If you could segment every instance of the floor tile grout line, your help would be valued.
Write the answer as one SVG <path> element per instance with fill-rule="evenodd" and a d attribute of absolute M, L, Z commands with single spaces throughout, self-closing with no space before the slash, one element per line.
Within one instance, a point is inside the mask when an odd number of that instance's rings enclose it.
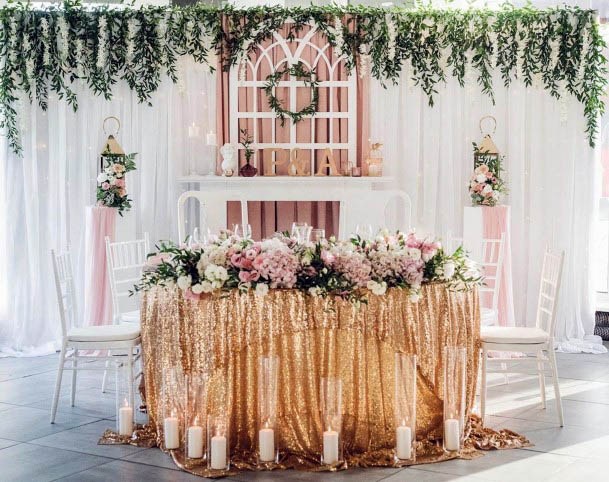
<path fill-rule="evenodd" d="M 54 482 L 59 481 L 68 477 L 73 477 L 88 471 L 94 468 L 97 468 L 111 463 L 115 461 L 116 460 L 108 460 L 110 461 L 102 462 L 103 463 L 93 465 L 85 469 L 77 471 L 73 473 L 67 474 L 65 474 L 57 478 L 51 480 L 50 482 Z"/>

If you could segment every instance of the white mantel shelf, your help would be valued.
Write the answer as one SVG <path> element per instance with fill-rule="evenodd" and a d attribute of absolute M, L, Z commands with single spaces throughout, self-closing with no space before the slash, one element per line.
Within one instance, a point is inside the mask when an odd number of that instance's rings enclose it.
<path fill-rule="evenodd" d="M 249 177 L 235 176 L 231 177 L 202 175 L 184 176 L 177 178 L 177 182 L 181 184 L 195 184 L 228 187 L 234 186 L 243 187 L 248 184 L 253 186 L 260 187 L 264 185 L 295 185 L 312 184 L 329 187 L 335 186 L 346 187 L 365 187 L 374 184 L 384 184 L 393 182 L 395 178 L 387 176 L 379 177 L 364 176 L 360 177 L 338 176 L 259 176 Z"/>

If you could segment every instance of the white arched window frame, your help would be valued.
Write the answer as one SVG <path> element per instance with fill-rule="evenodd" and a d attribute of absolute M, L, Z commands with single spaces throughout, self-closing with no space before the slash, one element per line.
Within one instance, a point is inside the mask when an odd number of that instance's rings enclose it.
<path fill-rule="evenodd" d="M 340 69 L 344 68 L 341 57 L 334 60 L 330 54 L 330 46 L 328 42 L 317 46 L 312 40 L 318 31 L 313 23 L 310 29 L 303 37 L 289 41 L 276 31 L 271 42 L 268 46 L 258 45 L 256 61 L 247 60 L 248 80 L 239 80 L 239 64 L 231 69 L 229 75 L 230 115 L 230 142 L 242 149 L 240 144 L 239 121 L 253 119 L 253 132 L 248 133 L 255 139 L 252 147 L 256 152 L 254 163 L 259 168 L 259 150 L 270 148 L 278 148 L 306 150 L 310 153 L 310 173 L 315 173 L 315 163 L 320 151 L 327 149 L 347 151 L 349 161 L 356 162 L 357 110 L 357 80 L 354 74 L 349 74 L 346 80 L 338 80 Z M 318 111 L 311 119 L 310 137 L 307 142 L 297 138 L 297 125 L 288 118 L 284 121 L 289 127 L 289 141 L 277 142 L 276 121 L 277 115 L 274 111 L 258 111 L 259 97 L 267 81 L 258 75 L 263 62 L 267 63 L 271 72 L 284 68 L 289 64 L 301 62 L 310 70 L 315 69 L 319 62 L 325 62 L 329 79 L 317 79 L 319 89 L 328 88 L 328 110 L 323 112 Z M 297 111 L 297 89 L 311 89 L 302 81 L 291 77 L 290 80 L 282 80 L 277 83 L 277 88 L 287 88 L 289 93 L 289 111 Z M 316 119 L 332 119 L 328 128 L 328 142 L 316 142 Z M 271 142 L 261 142 L 258 119 L 271 119 Z M 345 120 L 347 124 L 347 140 L 343 142 L 335 142 L 335 123 L 333 119 Z M 252 110 L 239 110 L 239 88 L 246 88 L 254 100 L 251 104 Z M 335 89 L 347 89 L 347 108 L 340 110 L 335 97 Z M 273 53 L 274 49 L 281 49 L 284 56 L 275 63 Z M 316 52 L 312 59 L 303 58 L 303 52 L 310 48 Z M 292 53 L 289 43 L 298 44 Z"/>

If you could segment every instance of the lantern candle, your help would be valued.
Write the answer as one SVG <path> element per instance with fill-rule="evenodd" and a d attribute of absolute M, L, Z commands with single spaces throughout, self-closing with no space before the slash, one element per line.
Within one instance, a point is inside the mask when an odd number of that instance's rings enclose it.
<path fill-rule="evenodd" d="M 200 130 L 199 126 L 196 125 L 194 121 L 188 128 L 188 137 L 190 138 L 194 138 L 199 137 Z"/>
<path fill-rule="evenodd" d="M 133 431 L 133 409 L 128 404 L 127 400 L 125 398 L 124 405 L 119 410 L 119 435 L 124 436 L 130 436 Z"/>
<path fill-rule="evenodd" d="M 444 445 L 448 451 L 458 451 L 460 448 L 460 438 L 459 421 L 455 419 L 447 419 L 444 423 Z"/>
<path fill-rule="evenodd" d="M 323 462 L 326 464 L 332 464 L 338 462 L 339 449 L 339 437 L 338 432 L 333 430 L 329 426 L 328 430 L 323 433 Z"/>
<path fill-rule="evenodd" d="M 211 438 L 211 468 L 216 470 L 220 470 L 225 469 L 227 465 L 226 458 L 226 442 L 227 444 L 226 437 L 218 434 Z"/>
<path fill-rule="evenodd" d="M 411 458 L 412 440 L 412 435 L 411 428 L 405 425 L 404 421 L 403 425 L 396 427 L 396 454 L 399 459 L 405 460 Z"/>
<path fill-rule="evenodd" d="M 189 458 L 196 459 L 203 457 L 203 427 L 196 425 L 198 419 L 195 419 L 195 425 L 188 427 L 188 452 L 187 454 Z"/>
<path fill-rule="evenodd" d="M 259 431 L 260 460 L 263 462 L 272 462 L 275 458 L 274 430 L 271 428 L 264 428 Z"/>
<path fill-rule="evenodd" d="M 164 418 L 164 438 L 165 448 L 169 450 L 179 448 L 179 420 L 172 412 L 171 416 Z"/>

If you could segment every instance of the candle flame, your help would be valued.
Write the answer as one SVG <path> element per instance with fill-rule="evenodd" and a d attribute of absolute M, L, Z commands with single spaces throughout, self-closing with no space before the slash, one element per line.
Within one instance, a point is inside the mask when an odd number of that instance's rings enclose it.
<path fill-rule="evenodd" d="M 401 423 L 402 426 L 406 426 L 406 421 L 404 418 Z"/>
<path fill-rule="evenodd" d="M 172 417 L 176 417 L 176 413 L 175 408 L 172 408 L 170 415 Z"/>
<path fill-rule="evenodd" d="M 123 406 L 125 407 L 129 407 L 129 403 L 126 397 L 123 402 Z"/>
<path fill-rule="evenodd" d="M 193 423 L 194 426 L 198 426 L 199 425 L 198 423 L 199 417 L 200 416 L 196 415 L 194 420 Z"/>

